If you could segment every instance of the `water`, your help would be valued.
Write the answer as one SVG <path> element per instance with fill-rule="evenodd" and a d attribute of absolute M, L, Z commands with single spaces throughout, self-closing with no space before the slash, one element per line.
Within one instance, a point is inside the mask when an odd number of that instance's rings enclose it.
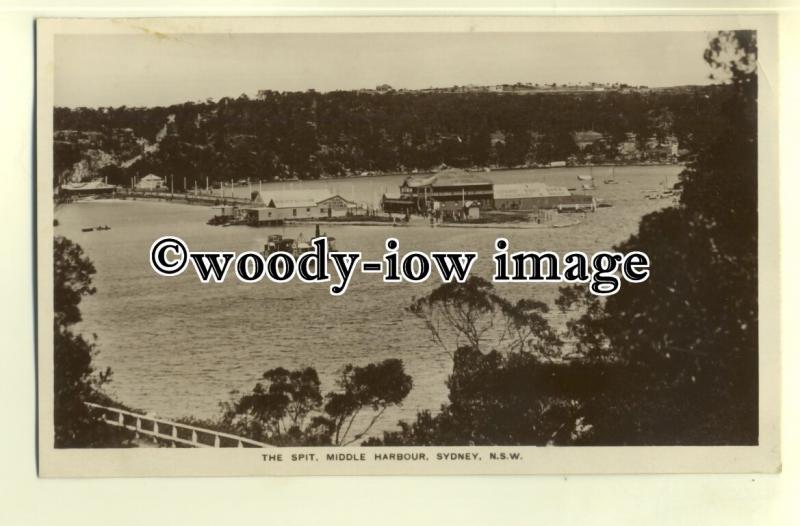
<path fill-rule="evenodd" d="M 390 193 L 397 194 L 400 185 L 408 175 L 385 175 L 372 177 L 328 179 L 327 180 L 274 182 L 264 183 L 252 182 L 248 185 L 230 187 L 230 183 L 226 183 L 224 190 L 210 189 L 212 194 L 238 197 L 249 198 L 252 191 L 256 191 L 314 189 L 324 189 L 353 201 L 375 207 L 379 207 L 382 194 Z M 593 168 L 576 167 L 530 170 L 501 170 L 475 174 L 496 184 L 530 182 L 541 182 L 553 186 L 561 186 L 569 188 L 581 188 L 582 181 L 577 180 L 577 175 L 592 175 L 598 186 L 613 189 L 616 185 L 604 185 L 603 180 L 613 174 L 616 179 L 621 181 L 631 175 L 654 176 L 657 182 L 664 182 L 665 177 L 674 185 L 681 168 L 674 166 L 648 166 L 644 167 L 597 167 Z M 604 197 L 612 194 L 599 187 L 593 195 Z M 193 189 L 191 180 L 186 185 Z"/>
<path fill-rule="evenodd" d="M 398 419 L 412 419 L 418 409 L 437 409 L 447 398 L 445 379 L 451 368 L 450 357 L 432 342 L 423 324 L 403 308 L 438 284 L 437 278 L 420 285 L 382 283 L 380 275 L 355 274 L 344 297 L 330 297 L 327 284 L 310 285 L 297 282 L 278 285 L 266 280 L 256 284 L 242 284 L 232 274 L 223 284 L 201 284 L 191 270 L 175 278 L 160 277 L 150 268 L 147 251 L 154 240 L 168 234 L 180 236 L 194 250 L 260 250 L 270 232 L 293 237 L 313 234 L 313 225 L 263 228 L 206 226 L 211 211 L 204 207 L 144 201 L 99 201 L 63 205 L 56 210 L 56 233 L 78 242 L 97 267 L 94 283 L 98 292 L 81 303 L 84 320 L 77 330 L 98 336 L 97 367 L 112 367 L 114 374 L 108 392 L 129 406 L 170 419 L 183 416 L 212 417 L 219 415 L 218 402 L 228 399 L 230 390 L 248 391 L 268 368 L 314 366 L 319 373 L 325 390 L 333 388 L 337 372 L 346 364 L 362 365 L 392 357 L 401 358 L 415 385 L 402 407 L 387 412 L 378 430 L 392 428 Z M 405 228 L 322 225 L 322 230 L 336 237 L 338 250 L 360 250 L 365 258 L 380 259 L 387 236 L 398 237 L 401 250 L 478 250 L 481 255 L 472 273 L 489 279 L 494 239 L 501 235 L 509 239 L 512 250 L 595 251 L 612 247 L 636 231 L 641 216 L 668 204 L 668 200 L 652 201 L 643 198 L 646 193 L 674 183 L 681 168 L 673 166 L 615 168 L 616 185 L 602 184 L 609 168 L 594 169 L 598 188 L 593 194 L 614 206 L 600 209 L 575 228 L 526 230 L 409 227 Z M 401 175 L 291 184 L 294 188 L 336 185 L 351 191 L 342 196 L 365 201 L 402 181 Z M 552 169 L 486 173 L 495 182 L 543 181 L 552 185 L 577 187 L 576 174 L 589 173 L 589 169 Z M 557 284 L 501 284 L 497 288 L 509 297 L 535 297 L 550 302 L 556 297 Z M 108 224 L 111 231 L 81 233 L 81 228 Z"/>

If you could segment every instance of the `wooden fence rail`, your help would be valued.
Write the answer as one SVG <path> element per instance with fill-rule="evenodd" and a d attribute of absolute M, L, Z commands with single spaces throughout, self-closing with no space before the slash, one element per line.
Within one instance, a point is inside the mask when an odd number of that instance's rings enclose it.
<path fill-rule="evenodd" d="M 86 405 L 100 412 L 105 423 L 132 431 L 139 437 L 144 436 L 152 437 L 154 441 L 168 442 L 172 447 L 180 446 L 189 447 L 212 447 L 216 448 L 225 447 L 246 447 L 265 448 L 274 446 L 231 434 L 221 432 L 147 416 L 116 408 L 109 407 L 87 402 Z"/>

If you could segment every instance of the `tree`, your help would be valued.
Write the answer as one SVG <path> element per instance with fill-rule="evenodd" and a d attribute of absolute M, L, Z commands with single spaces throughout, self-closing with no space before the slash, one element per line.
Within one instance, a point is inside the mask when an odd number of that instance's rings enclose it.
<path fill-rule="evenodd" d="M 97 371 L 91 362 L 97 351 L 94 343 L 86 340 L 83 336 L 72 332 L 71 327 L 82 320 L 79 305 L 83 297 L 96 293 L 90 278 L 96 272 L 92 262 L 84 256 L 81 247 L 64 237 L 56 236 L 54 240 L 54 404 L 55 448 L 120 446 L 122 442 L 120 435 L 99 419 L 98 412 L 88 407 L 85 402 L 108 402 L 100 390 L 103 385 L 110 381 L 111 370 Z"/>
<path fill-rule="evenodd" d="M 401 359 L 388 359 L 376 364 L 370 364 L 364 367 L 354 367 L 349 365 L 344 368 L 338 382 L 341 392 L 328 394 L 324 412 L 329 416 L 326 425 L 332 429 L 332 444 L 337 445 L 349 445 L 365 436 L 384 413 L 388 407 L 401 404 L 410 391 L 413 385 L 411 377 L 405 374 Z M 350 437 L 349 433 L 356 418 L 365 410 L 372 410 L 373 414 L 364 428 Z"/>
<path fill-rule="evenodd" d="M 281 368 L 269 370 L 263 374 L 264 383 L 258 382 L 251 392 L 223 405 L 222 419 L 217 427 L 276 445 L 329 445 L 344 446 L 362 440 L 389 407 L 401 404 L 412 388 L 412 379 L 404 371 L 402 360 L 388 359 L 359 368 L 350 364 L 344 367 L 337 382 L 338 391 L 329 392 L 323 399 L 317 373 L 313 368 L 291 371 Z M 352 432 L 359 424 L 358 416 L 367 417 L 357 432 Z"/>
<path fill-rule="evenodd" d="M 527 299 L 512 303 L 496 293 L 491 283 L 477 276 L 471 276 L 463 283 L 443 283 L 426 296 L 415 300 L 407 310 L 424 322 L 434 341 L 453 357 L 454 351 L 464 346 L 480 351 L 487 344 L 497 350 L 532 352 L 543 358 L 555 356 L 561 346 L 561 341 L 543 316 L 549 309 L 543 302 Z"/>
<path fill-rule="evenodd" d="M 730 79 L 731 87 L 720 92 L 722 114 L 697 128 L 693 146 L 698 154 L 681 175 L 684 190 L 680 205 L 644 216 L 637 233 L 614 250 L 622 252 L 642 251 L 648 254 L 653 265 L 649 282 L 624 289 L 605 300 L 589 294 L 584 285 L 563 288 L 556 305 L 576 316 L 567 323 L 570 336 L 577 341 L 573 352 L 548 361 L 548 352 L 529 352 L 526 346 L 508 346 L 503 353 L 492 347 L 502 341 L 504 319 L 517 310 L 495 294 L 490 284 L 478 281 L 439 289 L 412 305 L 411 311 L 423 319 L 437 341 L 446 341 L 441 335 L 448 332 L 456 334 L 453 372 L 448 379 L 449 400 L 435 416 L 422 411 L 412 423 L 400 422 L 400 431 L 386 433 L 368 444 L 530 444 L 575 443 L 595 445 L 667 445 L 756 444 L 758 436 L 757 200 L 755 34 L 751 32 L 720 33 L 711 43 L 705 58 Z M 552 346 L 545 325 L 530 333 L 544 350 Z"/>
<path fill-rule="evenodd" d="M 54 162 L 56 179 L 66 177 L 81 160 L 90 168 L 101 150 L 112 157 L 115 165 L 125 166 L 125 184 L 137 173 L 175 174 L 176 181 L 211 178 L 211 183 L 233 179 L 313 178 L 347 172 L 431 169 L 443 163 L 452 166 L 513 166 L 564 160 L 578 153 L 570 132 L 590 128 L 618 139 L 633 131 L 645 143 L 655 131 L 662 135 L 675 134 L 684 144 L 690 133 L 699 131 L 719 114 L 726 90 L 718 86 L 705 86 L 674 92 L 657 90 L 649 94 L 608 92 L 587 94 L 563 93 L 533 94 L 522 97 L 506 97 L 491 93 L 390 93 L 379 96 L 365 96 L 356 92 L 302 93 L 261 92 L 256 100 L 226 98 L 201 104 L 188 103 L 154 108 L 54 109 Z M 505 141 L 492 146 L 490 130 L 503 130 Z M 664 114 L 671 118 L 653 121 L 650 117 Z"/>
<path fill-rule="evenodd" d="M 576 374 L 576 368 L 568 364 L 548 364 L 525 352 L 502 353 L 497 351 L 483 352 L 464 345 L 455 352 L 453 371 L 446 382 L 449 389 L 448 403 L 442 405 L 438 414 L 433 417 L 428 410 L 419 412 L 412 423 L 399 422 L 400 431 L 385 432 L 382 438 L 372 438 L 364 445 L 541 445 L 570 443 L 584 431 L 578 412 L 581 406 L 569 393 L 569 388 L 580 385 L 588 374 Z"/>
<path fill-rule="evenodd" d="M 320 382 L 316 371 L 312 368 L 290 371 L 283 368 L 277 368 L 266 371 L 263 375 L 264 383 L 258 382 L 251 393 L 244 395 L 235 402 L 227 406 L 223 419 L 228 425 L 245 430 L 246 434 L 272 438 L 282 436 L 289 442 L 301 441 L 303 424 L 308 413 L 318 408 L 322 400 L 320 393 Z"/>
<path fill-rule="evenodd" d="M 447 380 L 448 403 L 442 405 L 435 417 L 428 412 L 419 412 L 414 423 L 399 422 L 400 432 L 385 432 L 382 439 L 372 438 L 366 445 L 482 445 L 513 444 L 542 445 L 568 442 L 584 432 L 577 412 L 581 405 L 576 401 L 584 395 L 581 386 L 586 385 L 587 371 L 580 365 L 564 361 L 560 351 L 562 343 L 543 315 L 547 310 L 546 304 L 528 299 L 513 303 L 498 295 L 490 283 L 478 277 L 471 277 L 464 283 L 450 283 L 439 286 L 428 295 L 413 302 L 408 310 L 423 320 L 433 337 L 453 358 L 453 369 Z"/>
<path fill-rule="evenodd" d="M 638 233 L 615 249 L 622 251 L 640 250 L 648 254 L 654 264 L 649 281 L 641 286 L 626 288 L 604 301 L 568 289 L 559 302 L 565 310 L 580 304 L 581 315 L 569 326 L 582 347 L 600 363 L 616 362 L 627 368 L 626 383 L 597 394 L 585 404 L 584 414 L 594 425 L 589 441 L 596 444 L 755 444 L 758 439 L 757 140 L 756 113 L 755 33 L 749 32 L 723 32 L 711 41 L 705 60 L 728 77 L 733 89 L 726 91 L 722 115 L 694 143 L 697 156 L 681 175 L 684 190 L 679 207 L 666 209 L 643 217 Z"/>
<path fill-rule="evenodd" d="M 54 140 L 53 159 L 53 186 L 56 187 L 68 181 L 71 174 L 72 167 L 82 159 L 82 154 L 81 150 L 77 144 L 69 142 Z"/>

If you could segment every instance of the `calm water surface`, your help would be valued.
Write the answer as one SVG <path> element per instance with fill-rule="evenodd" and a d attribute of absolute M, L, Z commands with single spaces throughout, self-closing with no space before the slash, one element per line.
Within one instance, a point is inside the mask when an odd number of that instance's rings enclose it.
<path fill-rule="evenodd" d="M 280 233 L 290 237 L 313 234 L 313 225 L 263 228 L 206 226 L 212 211 L 203 207 L 143 201 L 100 201 L 63 205 L 55 213 L 60 225 L 54 231 L 79 243 L 96 266 L 96 293 L 81 304 L 84 320 L 77 329 L 98 336 L 97 366 L 113 368 L 113 381 L 106 390 L 127 405 L 168 418 L 184 416 L 211 417 L 219 414 L 218 402 L 228 399 L 230 390 L 249 390 L 267 369 L 282 366 L 290 369 L 310 365 L 318 370 L 325 389 L 332 389 L 337 372 L 346 364 L 362 365 L 392 357 L 402 358 L 415 386 L 403 406 L 384 415 L 382 429 L 393 428 L 398 419 L 412 419 L 418 409 L 436 410 L 447 398 L 445 379 L 451 368 L 450 357 L 432 342 L 423 324 L 403 310 L 410 302 L 438 284 L 437 279 L 421 285 L 383 284 L 380 275 L 355 274 L 344 297 L 330 297 L 327 284 L 311 285 L 296 282 L 280 285 L 265 280 L 257 284 L 242 284 L 231 274 L 224 284 L 201 284 L 192 271 L 171 279 L 155 275 L 148 262 L 148 249 L 154 240 L 169 233 L 183 238 L 193 250 L 261 250 L 268 234 Z M 601 183 L 609 168 L 594 168 L 598 188 L 593 194 L 614 206 L 589 214 L 581 225 L 564 229 L 522 230 L 410 227 L 402 228 L 323 225 L 322 230 L 336 237 L 338 250 L 360 250 L 365 258 L 379 259 L 387 236 L 398 237 L 401 250 L 478 250 L 481 255 L 472 273 L 489 279 L 494 239 L 502 234 L 510 240 L 512 250 L 597 251 L 619 243 L 635 232 L 641 216 L 669 204 L 669 200 L 649 201 L 643 194 L 677 182 L 678 166 L 615 168 L 616 186 Z M 403 176 L 302 183 L 280 183 L 273 186 L 328 188 L 358 201 L 372 203 L 387 189 L 396 189 Z M 496 182 L 542 181 L 552 185 L 579 187 L 576 175 L 591 173 L 588 168 L 497 172 L 484 175 Z M 543 284 L 499 285 L 499 290 L 510 297 L 535 297 L 552 303 L 558 285 Z M 81 227 L 107 225 L 111 231 L 81 233 Z"/>

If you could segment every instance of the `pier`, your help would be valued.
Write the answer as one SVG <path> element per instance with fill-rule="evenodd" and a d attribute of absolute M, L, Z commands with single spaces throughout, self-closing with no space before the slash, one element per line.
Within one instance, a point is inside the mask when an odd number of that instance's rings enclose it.
<path fill-rule="evenodd" d="M 124 189 L 124 191 L 117 192 L 114 197 L 121 199 L 144 199 L 170 201 L 181 203 L 209 206 L 228 205 L 249 205 L 252 201 L 246 197 L 222 196 L 206 193 L 183 192 L 155 191 L 149 191 Z"/>

